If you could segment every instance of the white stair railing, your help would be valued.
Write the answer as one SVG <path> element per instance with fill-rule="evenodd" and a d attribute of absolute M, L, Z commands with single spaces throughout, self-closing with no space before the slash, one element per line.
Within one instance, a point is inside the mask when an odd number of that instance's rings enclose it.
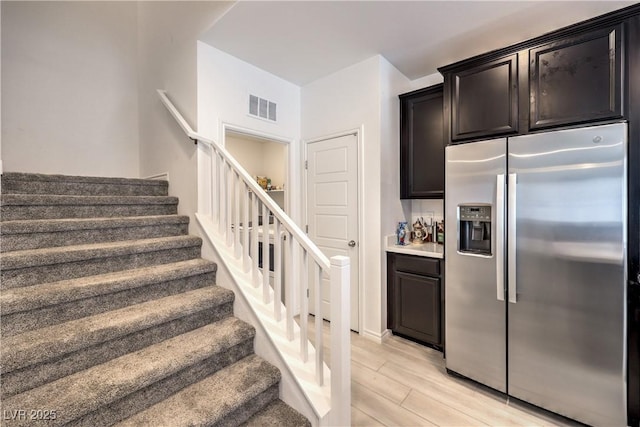
<path fill-rule="evenodd" d="M 225 248 L 238 274 L 246 276 L 250 287 L 247 291 L 259 296 L 253 300 L 261 307 L 252 307 L 259 316 L 267 316 L 264 323 L 268 332 L 279 333 L 278 327 L 286 338 L 284 343 L 272 336 L 271 340 L 283 356 L 322 423 L 332 425 L 349 425 L 351 408 L 350 384 L 349 257 L 335 256 L 329 260 L 309 238 L 257 183 L 224 147 L 194 131 L 171 102 L 165 91 L 157 90 L 162 102 L 189 138 L 198 143 L 199 157 L 198 219 L 205 218 L 212 226 L 204 227 L 206 232 L 214 234 Z M 323 321 L 315 321 L 315 346 L 308 340 L 309 290 L 314 292 L 314 313 L 322 314 L 323 280 L 329 280 L 331 296 L 331 326 L 330 331 L 331 371 L 323 361 Z M 285 349 L 293 344 L 298 348 L 296 360 L 292 360 Z M 294 301 L 294 285 L 297 290 L 298 301 Z M 312 373 L 313 381 L 309 383 L 308 372 Z M 298 314 L 300 321 L 294 320 Z"/>

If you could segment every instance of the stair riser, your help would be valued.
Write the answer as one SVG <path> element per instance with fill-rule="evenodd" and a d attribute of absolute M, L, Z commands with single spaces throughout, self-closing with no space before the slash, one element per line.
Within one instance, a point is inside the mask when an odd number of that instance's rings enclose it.
<path fill-rule="evenodd" d="M 277 383 L 255 397 L 247 401 L 240 407 L 215 424 L 216 427 L 235 427 L 247 421 L 250 417 L 264 408 L 270 403 L 279 397 L 279 383 Z"/>
<path fill-rule="evenodd" d="M 95 229 L 75 230 L 60 232 L 49 232 L 2 235 L 2 245 L 0 251 L 5 252 L 11 251 L 85 244 L 88 242 L 99 243 L 172 236 L 188 235 L 188 224 L 180 224 L 153 225 L 138 227 L 125 227 L 105 229 Z"/>
<path fill-rule="evenodd" d="M 215 284 L 215 272 L 211 272 L 170 281 L 161 282 L 117 292 L 100 295 L 43 308 L 3 315 L 0 327 L 0 332 L 3 337 L 7 337 L 32 330 L 92 315 L 97 314 L 164 297 Z"/>
<path fill-rule="evenodd" d="M 177 204 L 171 203 L 167 204 L 151 204 L 107 205 L 3 205 L 0 209 L 0 215 L 3 221 L 45 219 L 82 218 L 89 218 L 104 217 L 111 218 L 116 217 L 139 216 L 164 215 L 173 215 L 177 214 Z"/>
<path fill-rule="evenodd" d="M 2 381 L 0 385 L 1 395 L 3 399 L 64 377 L 115 358 L 141 349 L 167 339 L 231 316 L 233 311 L 233 303 L 227 303 L 205 310 L 118 338 L 89 347 L 80 350 L 49 361 L 25 367 L 2 375 Z"/>
<path fill-rule="evenodd" d="M 253 340 L 249 340 L 228 349 L 224 352 L 181 371 L 165 379 L 133 393 L 111 404 L 71 422 L 67 426 L 81 427 L 110 426 L 135 414 L 167 398 L 186 387 L 203 379 L 253 353 Z M 156 420 L 155 425 L 163 425 L 163 420 Z M 206 395 L 201 397 L 206 400 Z"/>
<path fill-rule="evenodd" d="M 171 249 L 84 260 L 80 261 L 47 265 L 41 265 L 17 269 L 3 269 L 0 273 L 2 284 L 5 289 L 27 286 L 42 283 L 48 283 L 63 280 L 89 276 L 130 269 L 200 258 L 200 245 Z"/>
<path fill-rule="evenodd" d="M 259 412 L 255 414 L 244 423 L 239 426 L 242 427 L 254 427 L 277 426 L 279 427 L 285 425 L 289 427 L 312 427 L 311 423 L 301 414 L 279 399 L 277 399 L 268 405 Z"/>

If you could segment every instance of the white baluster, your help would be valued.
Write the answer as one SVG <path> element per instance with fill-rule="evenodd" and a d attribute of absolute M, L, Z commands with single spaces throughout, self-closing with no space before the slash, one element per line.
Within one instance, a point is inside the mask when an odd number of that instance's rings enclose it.
<path fill-rule="evenodd" d="M 270 285 L 269 281 L 270 277 L 270 259 L 269 255 L 270 243 L 270 231 L 269 216 L 270 212 L 266 204 L 263 204 L 262 215 L 262 250 L 263 256 L 262 260 L 263 286 L 263 303 L 268 304 L 270 300 L 269 296 L 270 292 Z"/>
<path fill-rule="evenodd" d="M 244 271 L 248 273 L 251 267 L 250 262 L 249 239 L 249 214 L 251 207 L 251 198 L 252 194 L 244 182 L 241 183 L 243 197 L 243 218 L 242 222 L 243 234 L 242 232 L 243 238 L 242 249 L 243 251 Z"/>
<path fill-rule="evenodd" d="M 225 164 L 225 160 L 221 155 L 220 157 L 218 173 L 219 188 L 218 199 L 218 204 L 219 232 L 223 235 L 225 235 L 226 219 L 224 215 L 226 211 L 226 206 L 227 198 L 225 180 L 225 171 L 226 169 Z"/>
<path fill-rule="evenodd" d="M 294 310 L 295 306 L 294 301 L 294 290 L 293 286 L 294 282 L 293 278 L 294 246 L 294 240 L 291 233 L 287 232 L 285 235 L 286 239 L 286 248 L 285 255 L 286 253 L 285 269 L 285 291 L 286 325 L 287 337 L 290 342 L 294 339 Z"/>
<path fill-rule="evenodd" d="M 226 240 L 227 246 L 231 246 L 233 241 L 233 237 L 231 234 L 232 210 L 233 203 L 232 198 L 234 194 L 233 179 L 233 172 L 230 164 L 228 163 L 225 171 L 226 181 L 226 189 L 225 194 L 226 198 L 225 203 L 226 210 L 225 211 L 225 230 Z"/>
<path fill-rule="evenodd" d="M 253 284 L 256 288 L 259 284 L 259 253 L 258 255 L 259 247 L 258 221 L 259 203 L 258 196 L 254 193 L 252 196 L 253 201 L 252 214 L 251 235 L 252 243 L 251 241 L 252 250 L 251 254 L 253 267 Z"/>
<path fill-rule="evenodd" d="M 279 322 L 282 317 L 281 311 L 282 289 L 282 241 L 281 224 L 277 217 L 274 221 L 274 318 Z"/>
<path fill-rule="evenodd" d="M 233 178 L 233 183 L 235 191 L 234 196 L 234 218 L 233 222 L 234 230 L 234 253 L 237 260 L 241 257 L 240 236 L 241 231 L 240 222 L 240 216 L 241 184 L 239 173 L 235 172 L 232 174 Z"/>
<path fill-rule="evenodd" d="M 218 212 L 219 201 L 220 197 L 219 186 L 219 176 L 218 172 L 219 168 L 219 158 L 217 153 L 212 146 L 211 151 L 211 167 L 212 173 L 211 180 L 212 178 L 211 186 L 212 190 L 211 203 L 211 215 L 213 223 L 218 223 L 219 219 Z"/>
<path fill-rule="evenodd" d="M 205 215 L 213 221 L 212 208 L 212 197 L 213 193 L 212 186 L 213 181 L 212 168 L 212 148 L 206 144 L 199 143 L 197 146 L 197 172 L 198 180 L 197 184 L 198 196 L 198 213 L 201 215 Z"/>
<path fill-rule="evenodd" d="M 323 372 L 323 325 L 322 302 L 323 297 L 322 292 L 322 271 L 317 263 L 314 262 L 314 279 L 313 283 L 315 296 L 315 332 L 316 340 L 315 338 L 316 360 L 316 381 L 321 387 L 324 383 Z"/>
<path fill-rule="evenodd" d="M 309 275 L 308 264 L 308 256 L 307 251 L 303 248 L 301 248 L 302 252 L 302 257 L 301 280 L 302 285 L 300 288 L 300 301 L 301 305 L 300 314 L 300 344 L 301 360 L 306 363 L 308 360 L 308 320 L 309 316 L 308 309 Z"/>

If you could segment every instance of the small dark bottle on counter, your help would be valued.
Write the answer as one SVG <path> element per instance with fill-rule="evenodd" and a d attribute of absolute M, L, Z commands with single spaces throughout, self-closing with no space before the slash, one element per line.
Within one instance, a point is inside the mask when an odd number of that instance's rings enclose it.
<path fill-rule="evenodd" d="M 437 225 L 437 243 L 439 244 L 443 244 L 444 242 L 444 219 L 442 222 L 438 222 Z"/>

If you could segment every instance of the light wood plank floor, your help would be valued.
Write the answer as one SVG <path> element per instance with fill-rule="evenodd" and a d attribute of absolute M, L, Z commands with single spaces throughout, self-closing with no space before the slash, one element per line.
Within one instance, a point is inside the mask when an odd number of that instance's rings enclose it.
<path fill-rule="evenodd" d="M 390 337 L 380 344 L 352 332 L 351 336 L 352 350 L 352 426 L 571 426 L 579 425 L 517 402 L 506 403 L 504 397 L 475 383 L 451 376 L 446 373 L 444 360 L 441 353 L 435 350 L 395 336 Z M 329 361 L 329 322 L 323 322 L 325 360 Z M 309 334 L 312 340 L 315 322 L 314 316 L 309 316 Z"/>

